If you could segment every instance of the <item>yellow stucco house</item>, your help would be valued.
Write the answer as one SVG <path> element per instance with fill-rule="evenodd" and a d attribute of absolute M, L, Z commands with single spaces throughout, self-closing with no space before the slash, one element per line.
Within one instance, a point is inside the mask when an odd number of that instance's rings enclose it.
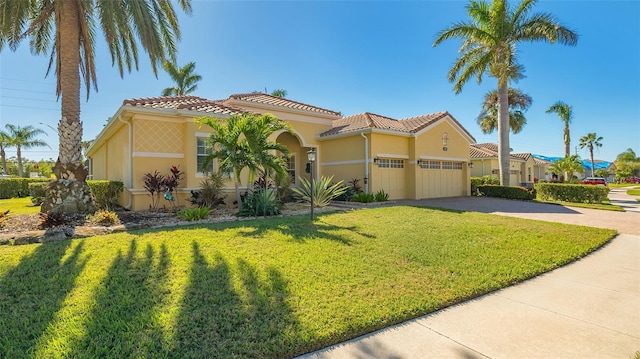
<path fill-rule="evenodd" d="M 182 203 L 190 196 L 190 190 L 197 190 L 206 176 L 200 168 L 206 154 L 206 141 L 212 130 L 206 126 L 201 127 L 193 120 L 201 115 L 225 119 L 242 112 L 269 113 L 289 123 L 293 129 L 293 134 L 286 132 L 275 133 L 272 139 L 287 146 L 292 156 L 287 160 L 289 172 L 297 184 L 302 176 L 306 177 L 307 151 L 316 149 L 317 159 L 314 165 L 314 178 L 334 175 L 334 181 L 358 178 L 365 191 L 374 193 L 381 189 L 389 194 L 390 199 L 414 199 L 470 195 L 469 146 L 476 141 L 450 113 L 443 112 L 398 120 L 369 113 L 344 117 L 339 112 L 261 93 L 234 94 L 223 100 L 210 100 L 194 96 L 146 98 L 125 100 L 88 149 L 90 175 L 94 178 L 123 181 L 125 189 L 120 204 L 134 210 L 149 209 L 150 198 L 144 188 L 143 175 L 155 170 L 168 175 L 170 166 L 178 166 L 186 175 L 179 185 L 178 194 Z M 233 183 L 229 181 L 229 192 L 233 192 Z M 247 185 L 245 176 L 241 184 Z"/>
<path fill-rule="evenodd" d="M 535 157 L 530 153 L 512 153 L 510 156 L 510 185 L 532 188 L 536 179 L 545 179 L 547 168 L 552 163 Z M 481 177 L 485 175 L 494 175 L 499 177 L 498 144 L 492 143 L 484 143 L 480 144 L 470 144 L 470 156 L 472 165 L 471 176 L 476 177 Z"/>

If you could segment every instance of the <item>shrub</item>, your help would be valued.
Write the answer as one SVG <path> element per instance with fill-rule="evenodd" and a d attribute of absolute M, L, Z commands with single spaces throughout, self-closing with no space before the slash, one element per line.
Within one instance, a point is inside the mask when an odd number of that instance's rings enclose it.
<path fill-rule="evenodd" d="M 116 225 L 121 223 L 116 213 L 111 211 L 105 210 L 98 210 L 92 215 L 87 216 L 86 219 L 91 222 L 101 225 L 106 226 Z"/>
<path fill-rule="evenodd" d="M 118 198 L 123 191 L 124 187 L 123 183 L 119 181 L 99 180 L 88 180 L 87 183 L 91 189 L 95 199 L 95 203 L 98 208 L 102 210 L 113 210 L 117 205 Z"/>
<path fill-rule="evenodd" d="M 493 197 L 524 200 L 530 200 L 535 199 L 536 195 L 535 190 L 530 190 L 526 188 L 522 187 L 511 187 L 491 185 L 483 185 L 478 187 L 478 191 L 484 196 Z"/>
<path fill-rule="evenodd" d="M 581 185 L 546 183 L 538 183 L 535 186 L 539 198 L 544 201 L 560 201 L 578 203 L 601 203 L 608 198 L 609 188 L 604 186 Z"/>
<path fill-rule="evenodd" d="M 45 198 L 46 193 L 46 189 L 47 183 L 39 182 L 29 183 L 28 185 L 29 189 L 29 193 L 31 197 L 31 201 L 34 206 L 40 206 Z"/>
<path fill-rule="evenodd" d="M 282 203 L 278 200 L 276 191 L 268 188 L 260 188 L 247 193 L 245 197 L 240 210 L 238 213 L 239 216 L 271 216 L 281 214 Z"/>
<path fill-rule="evenodd" d="M 216 172 L 209 175 L 208 178 L 201 182 L 201 189 L 198 191 L 191 191 L 191 198 L 188 200 L 194 205 L 201 207 L 214 208 L 220 204 L 224 204 L 224 197 L 222 194 L 222 190 L 224 187 L 224 179 L 221 173 Z"/>
<path fill-rule="evenodd" d="M 0 178 L 0 199 L 21 198 L 29 196 L 29 183 L 46 183 L 50 182 L 50 179 L 34 178 L 19 178 Z"/>
<path fill-rule="evenodd" d="M 363 192 L 362 189 L 362 188 L 359 184 L 360 179 L 356 178 L 354 178 L 350 181 L 349 182 L 349 187 L 354 194 L 357 194 Z"/>
<path fill-rule="evenodd" d="M 474 196 L 479 196 L 481 195 L 477 188 L 482 185 L 483 185 L 483 182 L 481 177 L 471 177 L 470 181 L 471 187 L 471 195 Z"/>
<path fill-rule="evenodd" d="M 292 201 L 293 197 L 292 185 L 293 185 L 292 181 L 292 177 L 287 173 L 276 176 L 275 183 L 277 190 L 277 194 L 280 201 L 284 203 Z"/>
<path fill-rule="evenodd" d="M 63 213 L 49 212 L 44 213 L 40 213 L 40 221 L 39 228 L 46 228 L 63 225 L 69 222 L 70 218 Z"/>
<path fill-rule="evenodd" d="M 359 193 L 355 195 L 354 195 L 352 200 L 356 202 L 365 203 L 369 203 L 374 202 L 375 198 L 375 196 L 373 194 L 369 193 Z"/>
<path fill-rule="evenodd" d="M 374 197 L 376 202 L 383 202 L 388 201 L 389 197 L 389 195 L 382 189 L 380 189 L 375 195 Z"/>
<path fill-rule="evenodd" d="M 178 217 L 186 221 L 192 221 L 201 220 L 207 218 L 210 213 L 210 208 L 206 207 L 199 207 L 195 208 L 187 208 L 182 210 L 177 213 Z"/>
<path fill-rule="evenodd" d="M 482 181 L 482 184 L 487 185 L 500 185 L 500 180 L 497 176 L 493 175 L 485 175 L 481 177 Z"/>
<path fill-rule="evenodd" d="M 0 212 L 0 228 L 2 228 L 5 226 L 5 222 L 7 221 L 10 210 L 7 210 L 3 212 Z"/>
<path fill-rule="evenodd" d="M 343 186 L 343 180 L 336 183 L 332 183 L 333 179 L 333 176 L 327 177 L 322 176 L 319 181 L 314 181 L 313 196 L 314 207 L 323 207 L 329 205 L 332 200 L 344 193 L 347 189 L 347 187 Z M 301 196 L 302 200 L 309 203 L 311 202 L 311 193 L 310 182 L 305 178 L 301 178 L 301 185 L 292 187 L 293 192 Z"/>
<path fill-rule="evenodd" d="M 156 170 L 155 169 L 154 173 L 148 173 L 144 174 L 143 178 L 144 184 L 144 188 L 148 191 L 151 198 L 151 202 L 150 209 L 155 212 L 158 208 L 160 199 L 160 193 L 162 193 L 164 189 L 164 181 L 165 177 Z"/>

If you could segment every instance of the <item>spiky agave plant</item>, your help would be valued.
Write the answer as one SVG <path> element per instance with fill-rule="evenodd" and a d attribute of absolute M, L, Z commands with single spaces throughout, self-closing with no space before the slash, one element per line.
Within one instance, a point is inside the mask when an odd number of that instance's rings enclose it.
<path fill-rule="evenodd" d="M 327 177 L 322 176 L 320 180 L 314 181 L 313 196 L 314 207 L 323 207 L 329 205 L 332 200 L 344 193 L 347 189 L 347 187 L 343 185 L 343 180 L 333 184 L 333 176 Z M 305 178 L 301 178 L 301 185 L 296 185 L 292 187 L 292 191 L 301 196 L 304 201 L 311 203 L 311 186 L 309 181 Z"/>

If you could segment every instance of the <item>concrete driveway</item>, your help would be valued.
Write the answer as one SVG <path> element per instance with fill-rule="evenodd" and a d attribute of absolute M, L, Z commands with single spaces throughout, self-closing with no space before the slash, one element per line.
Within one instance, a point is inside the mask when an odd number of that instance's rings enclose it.
<path fill-rule="evenodd" d="M 302 356 L 303 359 L 318 358 L 504 358 L 632 358 L 640 349 L 640 211 L 614 212 L 490 198 L 461 197 L 418 201 L 403 201 L 399 204 L 428 206 L 590 226 L 617 229 L 621 234 L 595 253 L 568 265 L 525 282 L 407 322 Z M 629 201 L 625 197 L 613 190 L 611 201 Z M 635 208 L 631 202 L 624 204 Z"/>

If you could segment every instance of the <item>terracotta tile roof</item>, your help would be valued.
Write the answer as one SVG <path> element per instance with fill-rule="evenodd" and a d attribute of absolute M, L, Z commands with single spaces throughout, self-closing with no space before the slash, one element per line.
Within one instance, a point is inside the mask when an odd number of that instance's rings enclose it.
<path fill-rule="evenodd" d="M 532 157 L 531 153 L 512 153 L 511 155 L 512 157 L 516 157 L 524 160 L 528 160 L 531 156 Z"/>
<path fill-rule="evenodd" d="M 333 122 L 333 128 L 321 134 L 321 137 L 338 134 L 351 132 L 371 128 L 381 129 L 395 131 L 402 133 L 415 133 L 434 123 L 448 115 L 447 111 L 423 115 L 399 120 L 388 117 L 366 112 L 341 118 Z M 465 131 L 472 139 L 473 137 L 469 133 Z M 455 119 L 454 121 L 463 128 Z"/>
<path fill-rule="evenodd" d="M 534 161 L 535 165 L 546 166 L 551 165 L 552 163 L 551 161 L 547 161 L 543 159 L 538 158 L 534 156 Z"/>
<path fill-rule="evenodd" d="M 498 150 L 498 144 L 492 143 L 482 143 L 480 144 L 475 144 L 472 146 L 479 148 L 487 150 L 491 152 L 494 152 L 497 156 Z"/>
<path fill-rule="evenodd" d="M 233 100 L 237 100 L 282 107 L 307 111 L 337 116 L 341 116 L 340 112 L 335 111 L 287 99 L 269 95 L 264 93 L 255 92 L 255 93 L 236 94 L 230 95 L 228 99 L 221 101 L 226 104 L 233 104 Z"/>
<path fill-rule="evenodd" d="M 471 159 L 492 158 L 497 158 L 499 154 L 487 150 L 472 144 L 471 146 L 470 144 L 470 157 Z"/>
<path fill-rule="evenodd" d="M 160 109 L 184 109 L 198 112 L 230 115 L 242 113 L 244 111 L 239 108 L 230 106 L 214 101 L 195 96 L 169 96 L 165 97 L 158 97 L 142 98 L 128 99 L 123 101 L 123 105 L 129 105 L 137 107 Z"/>
<path fill-rule="evenodd" d="M 470 145 L 470 156 L 472 159 L 491 158 L 498 158 L 498 144 L 492 143 L 483 143 L 481 144 L 474 144 Z M 527 160 L 531 157 L 533 157 L 536 164 L 543 164 L 537 162 L 535 157 L 530 153 L 511 153 L 510 155 L 511 159 Z"/>

